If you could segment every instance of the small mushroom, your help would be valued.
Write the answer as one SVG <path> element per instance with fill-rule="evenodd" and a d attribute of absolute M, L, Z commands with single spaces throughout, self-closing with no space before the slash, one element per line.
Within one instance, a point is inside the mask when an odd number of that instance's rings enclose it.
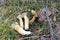
<path fill-rule="evenodd" d="M 12 23 L 12 26 L 11 27 L 16 30 L 16 31 L 22 35 L 30 35 L 32 33 L 30 31 L 26 31 L 20 26 L 19 26 L 17 22 Z"/>
<path fill-rule="evenodd" d="M 16 17 L 18 18 L 20 22 L 20 25 L 23 29 L 23 22 L 21 14 Z"/>
<path fill-rule="evenodd" d="M 35 20 L 37 16 L 38 18 L 37 12 L 33 10 L 31 10 L 31 12 L 33 16 L 31 20 L 30 21 L 32 24 Z"/>
<path fill-rule="evenodd" d="M 25 30 L 28 30 L 29 28 L 29 19 L 26 14 L 26 12 L 24 16 L 25 24 Z"/>

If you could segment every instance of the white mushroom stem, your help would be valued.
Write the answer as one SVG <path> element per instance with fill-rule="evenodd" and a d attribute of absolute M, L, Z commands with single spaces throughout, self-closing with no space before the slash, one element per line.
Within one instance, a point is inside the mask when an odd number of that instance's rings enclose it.
<path fill-rule="evenodd" d="M 32 33 L 30 31 L 26 31 L 21 27 L 19 26 L 17 22 L 16 22 L 14 23 L 13 23 L 11 27 L 15 29 L 16 31 L 22 35 L 30 35 Z"/>
<path fill-rule="evenodd" d="M 24 14 L 25 26 L 25 30 L 28 30 L 29 28 L 29 19 L 26 14 L 25 16 Z"/>
<path fill-rule="evenodd" d="M 23 21 L 21 15 L 18 15 L 17 19 L 18 18 L 20 22 L 20 25 L 23 29 Z"/>

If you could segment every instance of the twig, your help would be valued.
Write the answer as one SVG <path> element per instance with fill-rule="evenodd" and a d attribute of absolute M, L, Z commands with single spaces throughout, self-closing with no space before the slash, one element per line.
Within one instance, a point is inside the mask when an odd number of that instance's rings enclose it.
<path fill-rule="evenodd" d="M 46 11 L 45 12 L 47 19 L 49 25 L 50 31 L 52 37 L 51 40 L 55 40 L 54 35 L 54 33 L 52 27 L 48 14 L 48 0 L 46 0 Z"/>

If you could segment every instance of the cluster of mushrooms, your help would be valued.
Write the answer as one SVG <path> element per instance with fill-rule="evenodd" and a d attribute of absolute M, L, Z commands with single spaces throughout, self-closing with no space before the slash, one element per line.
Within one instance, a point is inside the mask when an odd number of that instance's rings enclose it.
<path fill-rule="evenodd" d="M 19 24 L 18 24 L 18 22 L 14 22 L 14 23 L 12 23 L 12 26 L 11 26 L 13 29 L 15 29 L 18 33 L 20 33 L 21 35 L 29 35 L 33 33 L 31 31 L 27 31 L 29 29 L 29 22 L 31 22 L 31 23 L 34 22 L 36 16 L 37 17 L 37 15 L 36 12 L 34 10 L 31 11 L 33 15 L 35 15 L 35 16 L 33 16 L 33 18 L 29 21 L 29 18 L 27 17 L 27 13 L 25 12 L 25 13 L 20 14 L 17 16 L 17 19 L 19 19 Z M 24 23 L 22 18 L 24 18 Z M 20 25 L 19 25 L 20 24 Z"/>
<path fill-rule="evenodd" d="M 17 18 L 18 20 L 19 18 L 19 22 L 21 24 L 18 24 L 18 22 L 16 22 L 12 23 L 12 26 L 11 27 L 16 30 L 16 31 L 22 35 L 29 35 L 33 33 L 30 31 L 26 31 L 29 30 L 29 23 L 33 23 L 36 19 L 37 18 L 38 18 L 38 22 L 43 22 L 44 21 L 46 17 L 44 13 L 45 9 L 45 7 L 43 10 L 39 11 L 31 10 L 31 12 L 33 16 L 31 20 L 29 20 L 29 19 L 26 12 L 18 15 Z M 48 12 L 49 16 L 50 16 L 55 14 L 53 12 L 57 11 L 56 12 L 58 11 L 54 10 L 56 11 L 51 11 L 49 8 Z M 56 21 L 56 17 L 54 16 L 53 17 L 54 20 L 52 21 Z M 24 22 L 23 19 L 22 18 L 24 18 Z"/>
<path fill-rule="evenodd" d="M 14 22 L 11 27 L 14 27 L 15 30 L 22 35 L 28 35 L 32 33 L 29 31 L 24 31 L 30 29 L 29 28 L 29 18 L 28 18 L 26 13 L 22 13 L 24 14 L 20 14 L 16 17 L 18 18 L 20 22 L 19 21 L 20 25 L 19 26 L 18 22 Z M 23 19 L 21 18 L 24 18 L 24 22 L 23 24 Z M 23 15 L 23 16 L 22 17 L 22 15 Z M 25 24 L 25 25 L 24 26 L 24 24 Z M 25 29 L 26 30 L 24 30 L 24 29 Z"/>

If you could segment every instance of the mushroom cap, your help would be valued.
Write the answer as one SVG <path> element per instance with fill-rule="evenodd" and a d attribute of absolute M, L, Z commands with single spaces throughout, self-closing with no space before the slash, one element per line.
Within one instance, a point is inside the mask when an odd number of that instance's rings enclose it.
<path fill-rule="evenodd" d="M 24 15 L 27 15 L 27 12 L 25 12 L 21 14 L 21 12 L 17 17 L 17 18 L 22 17 L 23 19 Z"/>
<path fill-rule="evenodd" d="M 20 13 L 17 17 L 18 18 L 23 16 L 21 15 Z"/>
<path fill-rule="evenodd" d="M 33 10 L 31 10 L 32 15 L 35 15 L 33 16 L 38 17 L 37 12 Z"/>
<path fill-rule="evenodd" d="M 17 24 L 18 26 L 18 22 L 14 22 L 13 24 L 12 22 L 11 28 L 13 28 L 14 29 Z"/>
<path fill-rule="evenodd" d="M 27 12 L 24 12 L 23 14 L 22 12 L 22 16 L 27 15 Z"/>

